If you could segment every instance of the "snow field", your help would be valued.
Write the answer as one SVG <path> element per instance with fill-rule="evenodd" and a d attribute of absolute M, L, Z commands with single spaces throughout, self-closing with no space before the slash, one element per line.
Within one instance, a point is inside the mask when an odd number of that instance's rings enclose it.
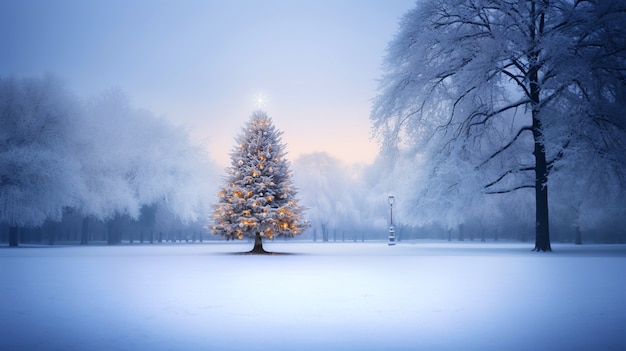
<path fill-rule="evenodd" d="M 531 253 L 529 244 L 505 243 L 402 243 L 390 248 L 384 243 L 275 243 L 266 244 L 266 249 L 293 254 L 272 256 L 246 256 L 229 254 L 249 250 L 252 244 L 166 245 L 161 246 L 73 247 L 0 249 L 0 261 L 3 265 L 0 281 L 0 350 L 460 350 L 621 350 L 626 348 L 626 246 L 583 246 L 555 245 L 553 253 Z"/>

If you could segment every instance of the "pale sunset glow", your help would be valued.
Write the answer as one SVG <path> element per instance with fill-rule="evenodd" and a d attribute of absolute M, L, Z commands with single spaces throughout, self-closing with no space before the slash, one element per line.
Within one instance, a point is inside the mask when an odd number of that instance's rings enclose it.
<path fill-rule="evenodd" d="M 626 0 L 561 1 L 377 0 L 0 0 L 0 334 L 0 350 L 302 351 L 335 350 L 394 351 L 417 350 L 626 350 L 626 62 Z"/>
<path fill-rule="evenodd" d="M 381 72 L 380 65 L 387 43 L 396 30 L 399 18 L 414 5 L 414 0 L 374 1 L 288 1 L 284 0 L 256 1 L 133 1 L 74 2 L 69 0 L 51 1 L 4 1 L 0 6 L 0 21 L 10 29 L 10 35 L 0 36 L 0 45 L 11 54 L 0 56 L 0 75 L 37 76 L 50 73 L 63 79 L 71 89 L 88 98 L 117 87 L 129 96 L 133 106 L 151 111 L 188 129 L 194 141 L 208 150 L 208 154 L 221 167 L 226 167 L 234 138 L 242 124 L 255 109 L 264 109 L 284 134 L 289 160 L 315 152 L 326 152 L 348 164 L 372 162 L 378 153 L 378 144 L 370 138 L 369 112 Z"/>

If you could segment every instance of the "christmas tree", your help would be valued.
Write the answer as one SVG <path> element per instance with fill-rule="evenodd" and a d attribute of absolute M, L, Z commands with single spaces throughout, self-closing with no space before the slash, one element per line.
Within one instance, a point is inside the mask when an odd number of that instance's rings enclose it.
<path fill-rule="evenodd" d="M 250 253 L 266 253 L 262 245 L 263 238 L 272 239 L 277 236 L 292 237 L 301 233 L 307 225 L 301 218 L 303 211 L 295 197 L 296 191 L 293 185 L 289 163 L 286 159 L 285 145 L 281 141 L 282 133 L 274 127 L 271 120 L 263 110 L 256 110 L 243 128 L 241 134 L 235 138 L 236 144 L 231 153 L 231 166 L 227 170 L 226 183 L 218 193 L 218 202 L 214 207 L 214 224 L 212 228 L 213 234 L 225 236 L 227 240 L 240 240 L 244 238 L 255 238 L 255 245 Z"/>

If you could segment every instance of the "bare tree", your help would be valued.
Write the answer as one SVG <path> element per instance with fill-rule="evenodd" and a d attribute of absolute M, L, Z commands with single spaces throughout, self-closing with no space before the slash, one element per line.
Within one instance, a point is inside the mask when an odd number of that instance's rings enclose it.
<path fill-rule="evenodd" d="M 550 251 L 548 204 L 548 179 L 556 163 L 582 162 L 570 149 L 593 147 L 617 155 L 623 150 L 624 125 L 623 103 L 618 95 L 626 80 L 626 5 L 624 1 L 528 0 L 524 1 L 458 0 L 439 0 L 420 3 L 402 19 L 399 32 L 389 45 L 385 72 L 371 117 L 385 152 L 392 154 L 402 148 L 425 154 L 432 170 L 455 164 L 448 159 L 454 158 L 470 164 L 483 193 L 501 194 L 527 188 L 534 189 L 536 226 L 535 251 Z M 432 176 L 429 181 L 435 183 L 443 180 Z"/>

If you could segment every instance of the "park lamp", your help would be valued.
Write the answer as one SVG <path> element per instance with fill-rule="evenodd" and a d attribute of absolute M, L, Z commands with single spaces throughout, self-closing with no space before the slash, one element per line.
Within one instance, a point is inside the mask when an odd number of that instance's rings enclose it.
<path fill-rule="evenodd" d="M 388 198 L 388 202 L 390 206 L 390 225 L 389 230 L 388 245 L 390 246 L 394 246 L 395 244 L 395 231 L 393 225 L 393 205 L 395 201 L 395 196 L 389 194 Z"/>

